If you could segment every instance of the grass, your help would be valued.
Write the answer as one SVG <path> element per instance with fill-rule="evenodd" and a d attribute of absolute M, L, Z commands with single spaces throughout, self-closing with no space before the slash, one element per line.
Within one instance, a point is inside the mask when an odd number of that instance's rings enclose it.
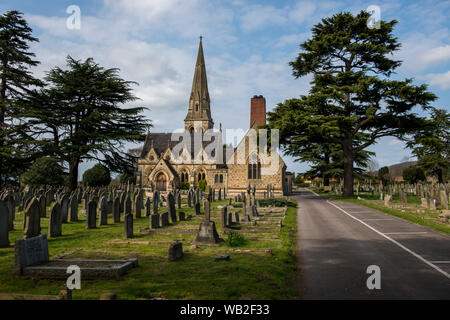
<path fill-rule="evenodd" d="M 391 203 L 393 207 L 385 207 L 383 201 L 379 199 L 379 195 L 373 195 L 369 193 L 361 193 L 358 195 L 351 198 L 338 195 L 330 192 L 326 192 L 319 190 L 313 190 L 320 195 L 326 195 L 330 196 L 330 200 L 337 200 L 346 202 L 350 202 L 358 204 L 387 213 L 388 214 L 419 224 L 445 233 L 450 234 L 450 225 L 438 219 L 439 211 L 426 209 L 420 206 L 420 201 L 417 197 L 411 196 L 407 196 L 408 204 L 402 203 L 398 200 L 398 195 L 394 195 L 394 199 Z"/>
<path fill-rule="evenodd" d="M 168 227 L 155 230 L 148 230 L 148 218 L 134 219 L 134 239 L 125 241 L 123 219 L 121 223 L 114 224 L 110 214 L 107 225 L 95 229 L 87 230 L 84 214 L 79 214 L 80 221 L 63 225 L 63 237 L 49 239 L 50 258 L 54 259 L 59 255 L 66 255 L 65 258 L 86 258 L 117 259 L 138 258 L 139 266 L 131 270 L 119 280 L 111 280 L 81 281 L 81 290 L 73 290 L 73 299 L 98 299 L 102 293 L 115 292 L 119 299 L 145 299 L 154 298 L 177 299 L 238 299 L 242 298 L 261 299 L 295 299 L 299 298 L 289 279 L 295 271 L 295 261 L 294 257 L 296 229 L 296 208 L 289 207 L 281 229 L 278 226 L 276 219 L 268 217 L 256 226 L 242 224 L 236 232 L 243 235 L 247 241 L 232 249 L 223 242 L 217 247 L 196 247 L 190 245 L 204 216 L 195 216 L 193 208 L 184 207 L 179 210 L 194 217 L 190 220 L 175 223 Z M 14 248 L 0 248 L 0 293 L 34 294 L 57 295 L 65 281 L 55 281 L 26 278 L 13 274 L 14 256 Z M 183 243 L 184 256 L 180 261 L 168 262 L 169 243 L 177 239 Z M 212 203 L 211 219 L 216 222 L 216 228 L 222 238 L 226 238 L 220 223 L 220 211 L 216 206 L 227 204 L 226 200 Z M 14 223 L 15 231 L 10 231 L 10 244 L 14 243 L 15 239 L 23 238 L 22 225 L 23 213 L 18 212 Z M 214 258 L 225 253 L 230 255 L 230 261 L 215 261 Z M 41 218 L 42 233 L 47 233 L 48 218 Z M 267 254 L 266 249 L 271 249 L 272 254 Z"/>

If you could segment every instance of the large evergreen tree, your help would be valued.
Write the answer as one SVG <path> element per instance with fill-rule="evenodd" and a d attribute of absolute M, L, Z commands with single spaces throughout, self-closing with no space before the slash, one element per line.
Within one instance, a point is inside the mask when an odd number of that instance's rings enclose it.
<path fill-rule="evenodd" d="M 306 174 L 315 177 L 322 177 L 325 187 L 329 185 L 330 178 L 343 177 L 343 154 L 341 145 L 334 142 L 330 142 L 321 129 L 325 124 L 326 120 L 315 113 L 315 109 L 311 107 L 312 101 L 303 95 L 300 99 L 290 99 L 278 105 L 274 112 L 268 112 L 268 117 L 269 127 L 280 129 L 280 143 L 285 154 L 294 157 L 295 161 L 308 162 L 312 168 Z M 358 167 L 356 170 L 363 171 L 359 168 L 364 168 L 373 152 L 362 150 L 355 153 L 355 161 Z M 359 134 L 354 138 L 357 143 L 364 135 L 364 134 Z"/>
<path fill-rule="evenodd" d="M 133 95 L 131 87 L 134 82 L 126 81 L 119 77 L 117 69 L 106 69 L 100 66 L 90 58 L 83 61 L 78 61 L 68 56 L 67 61 L 67 69 L 56 67 L 49 71 L 46 77 L 46 87 L 31 94 L 22 103 L 22 117 L 27 118 L 31 128 L 30 134 L 34 136 L 44 151 L 68 163 L 69 171 L 69 190 L 74 190 L 77 186 L 78 168 L 81 161 L 88 159 L 94 159 L 104 164 L 112 171 L 116 172 L 133 165 L 125 152 L 123 152 L 124 142 L 135 142 L 143 140 L 145 132 L 149 125 L 142 114 L 143 107 L 124 108 L 123 104 L 135 101 L 137 98 Z"/>
<path fill-rule="evenodd" d="M 437 97 L 428 91 L 425 85 L 415 86 L 410 79 L 399 81 L 389 80 L 389 77 L 401 63 L 388 57 L 399 49 L 400 45 L 392 33 L 396 21 L 380 21 L 380 28 L 369 28 L 367 24 L 370 14 L 363 11 L 355 16 L 349 13 L 340 13 L 324 19 L 312 29 L 312 38 L 301 44 L 301 51 L 296 60 L 290 63 L 293 69 L 293 74 L 296 78 L 313 74 L 312 87 L 308 96 L 312 117 L 304 120 L 318 126 L 317 130 L 329 142 L 341 145 L 343 152 L 344 186 L 344 196 L 353 196 L 353 187 L 355 154 L 373 144 L 380 138 L 386 136 L 401 136 L 411 132 L 421 124 L 422 120 L 414 114 L 413 107 L 420 106 L 424 108 Z M 318 124 L 316 119 L 321 119 Z"/>
<path fill-rule="evenodd" d="M 31 160 L 30 144 L 27 143 L 26 135 L 21 129 L 14 115 L 15 111 L 15 101 L 20 98 L 29 91 L 31 87 L 41 85 L 40 81 L 34 78 L 29 68 L 35 66 L 40 62 L 34 60 L 34 55 L 29 49 L 29 44 L 39 40 L 32 36 L 32 30 L 23 18 L 21 13 L 17 11 L 10 11 L 0 16 L 0 186 L 6 178 L 18 176 L 20 172 Z"/>
<path fill-rule="evenodd" d="M 418 159 L 417 166 L 423 169 L 427 175 L 438 177 L 437 178 L 440 184 L 444 182 L 444 178 L 448 173 L 450 169 L 450 115 L 446 110 L 440 109 L 432 109 L 431 119 L 427 119 L 426 124 L 421 130 L 419 130 L 407 144 L 413 150 L 412 152 Z"/>

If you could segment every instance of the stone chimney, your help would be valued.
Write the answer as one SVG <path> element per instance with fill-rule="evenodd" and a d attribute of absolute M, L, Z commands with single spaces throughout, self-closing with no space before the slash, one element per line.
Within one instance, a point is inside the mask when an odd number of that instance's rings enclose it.
<path fill-rule="evenodd" d="M 256 94 L 251 100 L 250 126 L 250 128 L 256 128 L 259 126 L 265 125 L 266 123 L 266 102 L 265 98 L 261 95 L 257 96 Z"/>

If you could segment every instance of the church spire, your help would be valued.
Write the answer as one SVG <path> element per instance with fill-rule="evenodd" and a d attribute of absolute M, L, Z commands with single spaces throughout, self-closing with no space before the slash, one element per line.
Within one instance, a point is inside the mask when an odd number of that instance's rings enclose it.
<path fill-rule="evenodd" d="M 185 129 L 189 131 L 197 130 L 197 128 L 201 126 L 202 131 L 212 128 L 214 124 L 211 117 L 210 106 L 210 100 L 207 83 L 207 77 L 202 42 L 202 38 L 201 36 L 199 46 L 192 87 L 189 103 L 189 108 L 188 113 L 185 119 Z"/>

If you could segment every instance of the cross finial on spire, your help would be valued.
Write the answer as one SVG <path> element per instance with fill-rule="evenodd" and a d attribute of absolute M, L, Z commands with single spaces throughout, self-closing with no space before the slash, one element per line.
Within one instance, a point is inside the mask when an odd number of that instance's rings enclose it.
<path fill-rule="evenodd" d="M 202 41 L 203 36 L 200 36 L 200 41 Z"/>

